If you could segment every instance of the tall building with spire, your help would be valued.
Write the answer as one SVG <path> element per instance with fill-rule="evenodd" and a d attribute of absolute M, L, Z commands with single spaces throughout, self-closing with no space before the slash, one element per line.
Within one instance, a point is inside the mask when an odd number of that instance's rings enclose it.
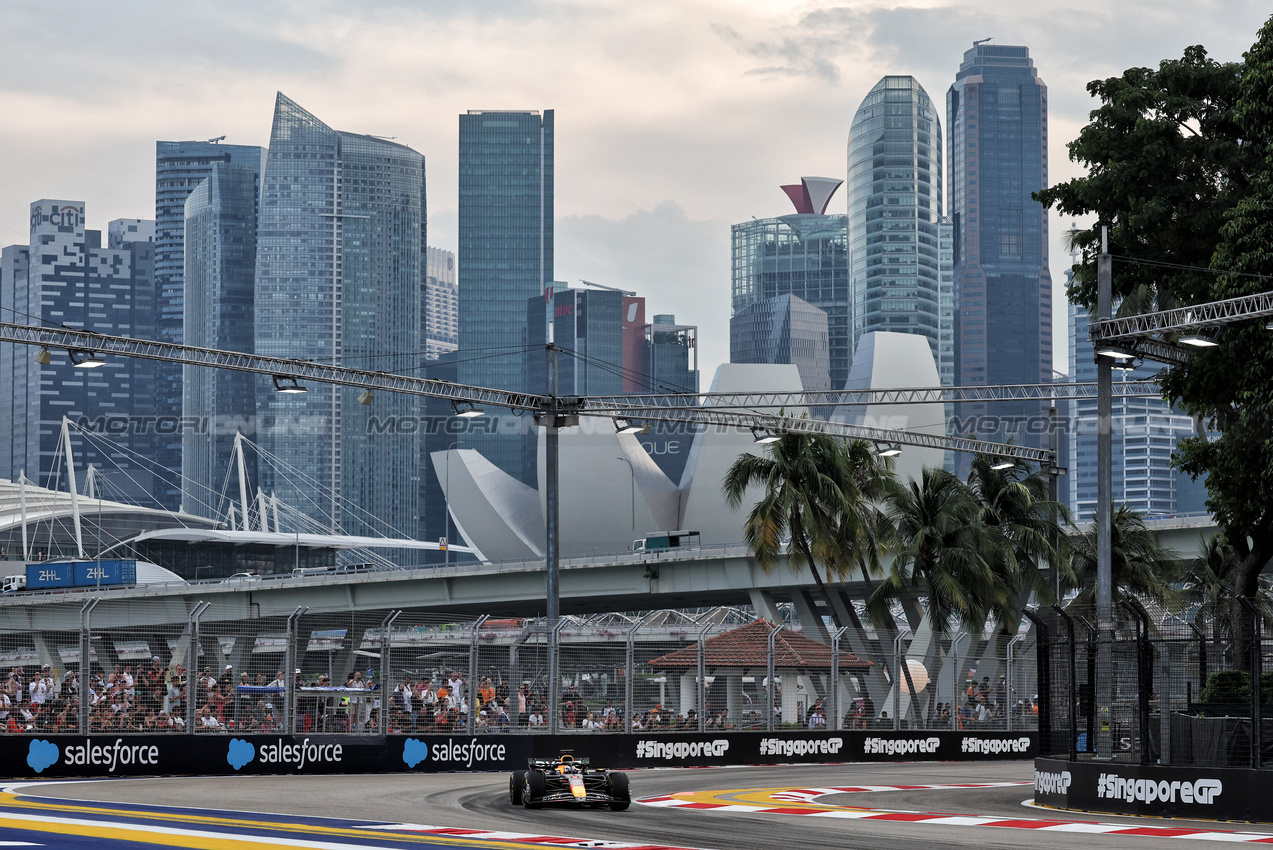
<path fill-rule="evenodd" d="M 853 350 L 864 333 L 879 331 L 919 334 L 928 340 L 943 385 L 952 382 L 953 329 L 943 318 L 943 303 L 949 303 L 949 276 L 942 273 L 942 136 L 938 113 L 923 87 L 911 76 L 885 76 L 871 89 L 853 117 L 848 144 L 848 183 L 851 323 L 850 345 Z"/>
<path fill-rule="evenodd" d="M 1028 48 L 979 42 L 966 52 L 946 99 L 951 213 L 954 234 L 954 272 L 955 382 L 960 385 L 1029 384 L 1050 382 L 1053 368 L 1052 325 L 1052 283 L 1049 269 L 1047 210 L 1030 196 L 1048 185 L 1047 156 L 1047 89 L 1033 65 Z M 1046 448 L 1048 436 L 1040 424 L 1046 421 L 1046 403 L 960 404 L 959 417 L 966 422 L 979 422 L 978 435 Z"/>
<path fill-rule="evenodd" d="M 796 350 L 808 388 L 843 390 L 851 362 L 848 239 L 848 218 L 841 214 L 825 214 L 831 199 L 843 181 L 835 178 L 802 177 L 800 183 L 781 187 L 795 206 L 795 213 L 772 218 L 756 219 L 731 226 L 732 254 L 731 303 L 731 362 L 797 362 L 787 359 Z M 794 347 L 770 348 L 767 336 L 781 329 L 791 332 Z M 810 307 L 826 315 L 821 321 L 806 314 Z"/>
<path fill-rule="evenodd" d="M 264 173 L 257 243 L 254 333 L 257 354 L 410 374 L 423 357 L 422 299 L 426 226 L 424 156 L 408 147 L 378 137 L 335 130 L 279 92 L 276 103 L 268 162 Z M 348 533 L 412 537 L 418 531 L 420 454 L 418 427 L 419 405 L 413 397 L 383 392 L 371 397 L 354 388 L 312 384 L 305 393 L 280 393 L 269 379 L 257 379 L 258 441 L 270 456 L 262 466 L 263 486 L 322 526 Z"/>
<path fill-rule="evenodd" d="M 527 387 L 528 357 L 543 359 L 543 350 L 528 350 L 527 300 L 544 294 L 554 275 L 554 111 L 471 111 L 459 116 L 459 187 L 458 210 L 459 320 L 457 371 L 459 382 L 498 389 L 543 392 L 544 386 Z M 462 438 L 462 448 L 479 450 L 493 464 L 522 482 L 533 485 L 537 472 L 531 416 L 487 415 L 478 430 L 471 431 Z"/>

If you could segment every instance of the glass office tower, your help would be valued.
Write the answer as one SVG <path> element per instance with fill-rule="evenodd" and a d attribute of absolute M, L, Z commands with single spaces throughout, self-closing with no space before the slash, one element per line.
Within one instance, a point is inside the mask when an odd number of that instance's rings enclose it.
<path fill-rule="evenodd" d="M 818 211 L 749 221 L 731 226 L 732 250 L 732 314 L 735 318 L 754 305 L 786 295 L 792 295 L 825 313 L 827 323 L 830 389 L 843 390 L 851 361 L 848 238 L 848 218 L 843 215 L 826 215 Z M 789 362 L 778 360 L 737 360 L 731 343 L 731 362 Z"/>
<path fill-rule="evenodd" d="M 41 486 L 66 490 L 66 468 L 58 452 L 63 417 L 105 439 L 73 436 L 77 478 L 82 494 L 88 467 L 95 467 L 96 491 L 106 498 L 155 507 L 160 493 L 178 485 L 156 474 L 146 461 L 154 456 L 156 432 L 153 361 L 108 355 L 100 368 L 76 368 L 67 352 L 54 351 L 47 365 L 35 361 L 37 350 L 23 345 L 2 344 L 0 356 L 0 477 L 15 481 L 21 472 Z M 143 339 L 154 339 L 154 242 L 150 222 L 119 220 L 108 225 L 117 248 L 102 248 L 102 231 L 85 229 L 85 202 L 74 200 L 42 199 L 30 204 L 30 245 L 5 247 L 0 254 L 0 311 L 23 322 Z"/>
<path fill-rule="evenodd" d="M 786 294 L 752 304 L 735 314 L 730 320 L 730 363 L 792 364 L 797 365 L 804 391 L 826 391 L 831 389 L 829 370 L 828 316 L 826 312 L 791 294 Z"/>
<path fill-rule="evenodd" d="M 870 91 L 853 117 L 848 144 L 850 291 L 852 314 L 850 346 L 854 349 L 863 333 L 882 331 L 920 334 L 927 338 L 943 381 L 949 373 L 949 348 L 942 341 L 952 331 L 942 323 L 942 287 L 940 229 L 942 214 L 942 141 L 939 116 L 927 93 L 912 76 L 886 76 Z"/>
<path fill-rule="evenodd" d="M 1044 383 L 1051 379 L 1053 355 L 1051 333 L 1052 317 L 1047 212 L 1030 194 L 1047 186 L 1047 91 L 1025 47 L 981 43 L 966 51 L 956 79 L 947 92 L 947 125 L 950 166 L 950 213 L 954 229 L 955 299 L 955 381 L 961 385 Z M 998 417 L 998 431 L 981 434 L 1046 448 L 1048 438 L 1041 426 L 1048 405 L 1039 403 L 960 405 L 963 417 Z"/>
<path fill-rule="evenodd" d="M 545 387 L 527 387 L 527 357 L 543 358 L 543 351 L 528 351 L 527 299 L 542 295 L 553 277 L 554 111 L 475 111 L 459 116 L 459 212 L 458 221 L 459 319 L 458 380 L 462 383 L 501 389 L 543 392 Z M 462 448 L 476 449 L 502 470 L 534 487 L 537 474 L 531 418 L 489 414 L 464 437 Z"/>
<path fill-rule="evenodd" d="M 425 247 L 425 165 L 423 156 L 407 147 L 376 137 L 336 131 L 281 93 L 277 96 L 269 158 L 264 177 L 258 229 L 255 300 L 255 347 L 259 354 L 410 374 L 423 360 L 422 300 Z M 303 394 L 281 394 L 269 379 L 257 379 L 257 411 L 261 445 L 273 456 L 261 468 L 266 491 L 308 514 L 323 527 L 351 533 L 414 537 L 419 521 L 419 428 L 418 402 L 412 397 L 382 392 L 360 404 L 361 389 L 313 385 Z"/>
<path fill-rule="evenodd" d="M 156 146 L 155 242 L 156 330 L 158 341 L 183 343 L 184 289 L 184 208 L 190 193 L 210 175 L 215 163 L 231 163 L 249 168 L 254 176 L 254 194 L 259 197 L 259 185 L 267 151 L 259 146 L 227 145 L 215 140 L 201 141 L 157 141 Z M 182 366 L 158 362 L 154 364 L 157 413 L 162 420 L 176 422 L 183 413 Z M 179 472 L 182 468 L 182 434 L 178 428 L 165 428 L 159 439 L 155 459 L 160 465 Z M 177 509 L 182 490 L 174 485 L 161 495 L 161 502 L 168 508 Z"/>
<path fill-rule="evenodd" d="M 250 167 L 214 162 L 210 174 L 187 198 L 184 211 L 184 339 L 189 346 L 254 353 L 254 285 L 257 227 L 257 175 Z M 197 424 L 182 430 L 182 510 L 201 516 L 220 516 L 219 494 L 230 467 L 233 444 L 237 431 L 255 440 L 255 377 L 247 373 L 188 366 L 183 366 L 183 422 Z M 255 455 L 245 453 L 249 478 L 256 482 Z"/>

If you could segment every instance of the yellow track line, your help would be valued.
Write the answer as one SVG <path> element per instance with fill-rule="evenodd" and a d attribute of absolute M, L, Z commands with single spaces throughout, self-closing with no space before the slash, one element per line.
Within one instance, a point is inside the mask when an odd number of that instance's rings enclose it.
<path fill-rule="evenodd" d="M 506 848 L 518 850 L 544 847 L 541 843 L 510 841 L 408 832 L 378 833 L 372 830 L 253 820 L 167 812 L 132 811 L 127 809 L 101 808 L 20 799 L 11 792 L 0 793 L 0 807 L 42 812 L 83 815 L 90 814 L 163 822 L 165 826 L 160 828 L 123 824 L 115 825 L 70 821 L 51 815 L 34 819 L 22 818 L 20 814 L 9 815 L 0 810 L 0 823 L 16 819 L 23 825 L 14 827 L 44 832 L 113 838 L 205 850 L 276 846 L 280 844 L 295 846 L 295 838 L 217 835 L 169 826 L 174 822 L 191 826 L 204 825 L 268 830 L 306 838 L 317 846 L 349 846 L 328 844 L 321 839 L 357 839 L 360 845 L 379 834 L 398 842 L 445 844 L 459 847 Z M 174 832 L 171 839 L 157 837 L 167 831 Z M 189 843 L 196 840 L 204 843 Z"/>

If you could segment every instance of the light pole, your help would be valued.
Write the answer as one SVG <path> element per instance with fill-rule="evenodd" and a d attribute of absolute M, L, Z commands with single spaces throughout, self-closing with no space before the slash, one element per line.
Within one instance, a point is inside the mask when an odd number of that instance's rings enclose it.
<path fill-rule="evenodd" d="M 444 540 L 446 540 L 446 548 L 444 552 L 444 567 L 449 567 L 449 475 L 450 455 L 451 449 L 457 447 L 463 440 L 455 440 L 447 447 L 446 462 L 444 505 L 444 513 L 445 525 Z"/>
<path fill-rule="evenodd" d="M 631 497 L 632 531 L 635 532 L 635 473 L 633 465 L 631 461 L 624 457 L 617 457 L 617 459 L 625 463 L 629 466 L 631 477 Z"/>

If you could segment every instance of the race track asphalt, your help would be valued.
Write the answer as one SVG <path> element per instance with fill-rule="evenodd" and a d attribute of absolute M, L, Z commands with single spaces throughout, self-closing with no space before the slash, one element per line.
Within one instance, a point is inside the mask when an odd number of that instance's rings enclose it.
<path fill-rule="evenodd" d="M 228 811 L 317 816 L 670 845 L 707 850 L 772 850 L 798 840 L 801 846 L 879 850 L 974 846 L 982 850 L 1031 848 L 1182 848 L 1180 838 L 967 825 L 939 825 L 908 822 L 633 806 L 629 811 L 550 809 L 528 811 L 508 805 L 506 774 L 451 774 L 173 778 L 60 783 L 42 789 L 28 786 L 24 793 L 75 800 L 213 808 Z M 773 788 L 836 788 L 850 786 L 1032 782 L 1034 765 L 1029 761 L 971 763 L 909 763 L 648 770 L 629 771 L 635 799 L 681 792 Z M 1020 820 L 1079 821 L 1147 827 L 1198 828 L 1219 831 L 1273 833 L 1273 827 L 1243 824 L 1206 823 L 1059 812 L 1022 806 L 1031 796 L 1030 785 L 1002 787 L 860 792 L 823 797 L 821 803 L 895 811 L 998 817 Z"/>

